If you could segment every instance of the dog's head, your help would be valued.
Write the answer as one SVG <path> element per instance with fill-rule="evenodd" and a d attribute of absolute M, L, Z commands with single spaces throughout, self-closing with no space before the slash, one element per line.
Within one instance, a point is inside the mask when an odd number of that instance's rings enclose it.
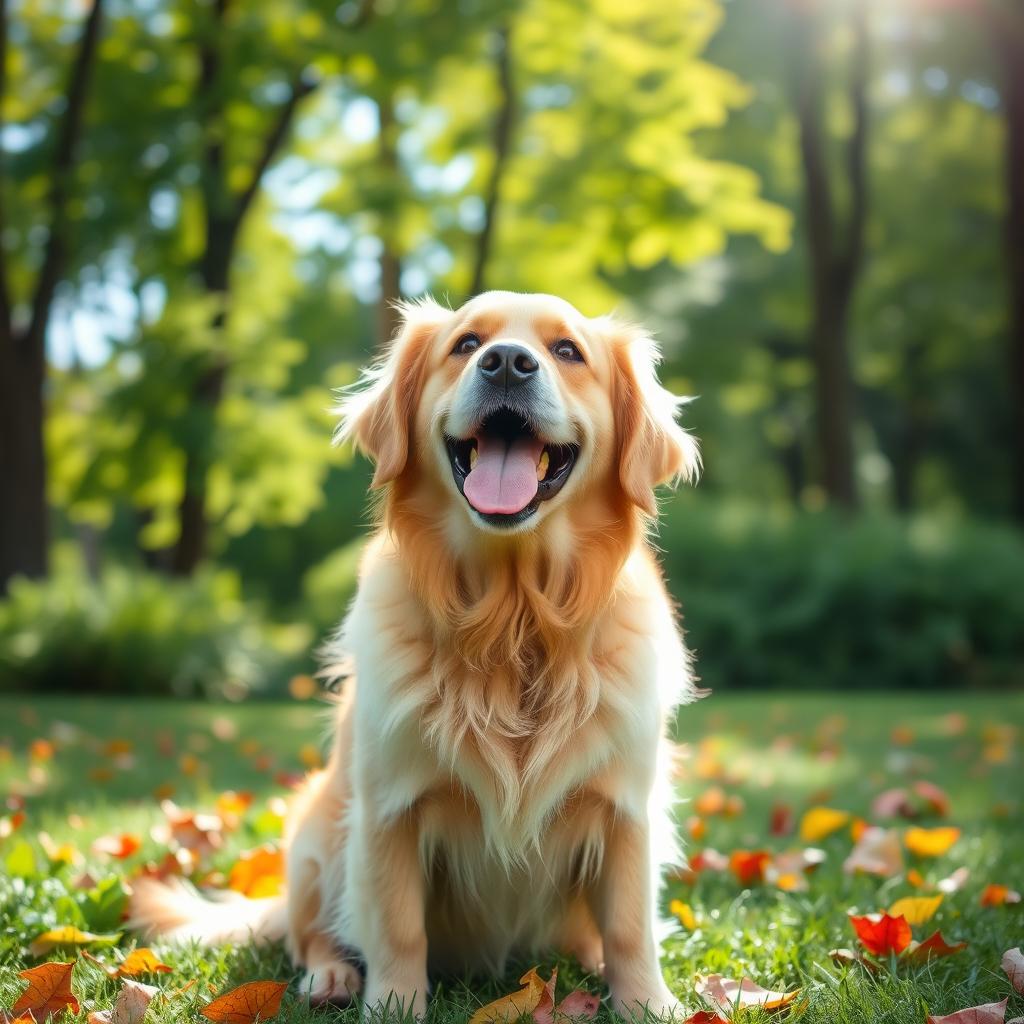
<path fill-rule="evenodd" d="M 507 534 L 525 533 L 598 494 L 653 517 L 656 485 L 696 474 L 699 462 L 696 443 L 674 420 L 681 401 L 660 386 L 654 373 L 659 354 L 653 341 L 643 330 L 610 317 L 587 319 L 568 303 L 552 296 L 489 291 L 453 312 L 429 301 L 404 305 L 403 325 L 382 361 L 368 372 L 343 405 L 339 438 L 354 440 L 376 463 L 373 487 L 391 484 L 420 487 L 448 505 L 436 513 L 456 512 L 480 531 Z"/>

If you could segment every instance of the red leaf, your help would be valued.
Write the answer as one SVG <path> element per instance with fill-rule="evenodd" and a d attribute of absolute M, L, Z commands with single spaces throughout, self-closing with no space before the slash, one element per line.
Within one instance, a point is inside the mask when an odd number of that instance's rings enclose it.
<path fill-rule="evenodd" d="M 910 943 L 902 959 L 910 963 L 924 963 L 930 959 L 953 955 L 967 948 L 967 942 L 961 942 L 951 945 L 945 941 L 940 931 L 937 931 L 921 943 Z"/>
<path fill-rule="evenodd" d="M 860 941 L 866 950 L 876 956 L 886 956 L 903 952 L 911 942 L 912 934 L 910 926 L 903 916 L 893 917 L 885 913 L 862 916 L 850 915 L 850 921 Z"/>
<path fill-rule="evenodd" d="M 794 814 L 792 808 L 786 804 L 777 803 L 773 806 L 770 821 L 770 833 L 775 836 L 784 836 L 789 834 L 793 831 L 794 823 Z"/>
<path fill-rule="evenodd" d="M 765 868 L 771 862 L 771 856 L 769 852 L 762 850 L 749 851 L 745 850 L 736 850 L 730 855 L 729 866 L 741 884 L 746 885 L 763 881 Z"/>
<path fill-rule="evenodd" d="M 928 1015 L 926 1024 L 1003 1024 L 1007 1005 L 1007 998 L 999 1002 L 986 1004 L 960 1010 L 948 1015 L 940 1016 Z"/>
<path fill-rule="evenodd" d="M 257 1018 L 265 1021 L 277 1015 L 284 992 L 287 988 L 287 982 L 259 981 L 245 984 L 219 996 L 200 1010 L 202 1015 L 216 1024 L 254 1024 Z"/>

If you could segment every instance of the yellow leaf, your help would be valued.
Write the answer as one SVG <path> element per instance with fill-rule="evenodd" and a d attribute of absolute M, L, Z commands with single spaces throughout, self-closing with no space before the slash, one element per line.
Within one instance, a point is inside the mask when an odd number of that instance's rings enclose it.
<path fill-rule="evenodd" d="M 675 915 L 688 930 L 693 931 L 697 929 L 698 923 L 695 915 L 689 904 L 677 899 L 673 899 L 670 903 L 669 908 L 670 912 Z"/>
<path fill-rule="evenodd" d="M 903 916 L 910 925 L 915 926 L 925 923 L 933 917 L 943 901 L 943 893 L 932 897 L 906 897 L 895 902 L 890 908 L 888 912 L 891 917 Z"/>
<path fill-rule="evenodd" d="M 959 838 L 961 833 L 960 829 L 955 827 L 941 827 L 930 829 L 915 827 L 908 830 L 904 838 L 905 846 L 914 854 L 921 857 L 934 857 L 939 856 L 947 852 Z"/>
<path fill-rule="evenodd" d="M 65 926 L 43 932 L 30 943 L 29 950 L 32 956 L 39 957 L 58 947 L 79 946 L 94 944 L 113 944 L 120 937 L 119 933 L 107 934 L 96 934 L 88 932 L 69 926 Z"/>
<path fill-rule="evenodd" d="M 518 991 L 493 1001 L 478 1009 L 471 1017 L 469 1024 L 490 1024 L 488 1022 L 513 1021 L 526 1014 L 532 1013 L 539 1003 L 545 988 L 545 983 L 539 976 L 535 968 L 531 968 L 520 980 L 525 987 Z"/>
<path fill-rule="evenodd" d="M 850 813 L 826 807 L 815 807 L 808 810 L 803 816 L 800 826 L 800 839 L 805 842 L 817 842 L 843 827 L 850 819 Z"/>

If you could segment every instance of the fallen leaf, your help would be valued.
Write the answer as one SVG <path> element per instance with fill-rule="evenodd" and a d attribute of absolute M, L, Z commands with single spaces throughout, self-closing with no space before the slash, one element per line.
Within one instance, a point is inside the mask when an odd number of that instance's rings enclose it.
<path fill-rule="evenodd" d="M 930 897 L 906 897 L 896 901 L 889 909 L 888 913 L 892 917 L 903 916 L 911 926 L 923 924 L 933 917 L 944 899 L 943 894 Z"/>
<path fill-rule="evenodd" d="M 532 1013 L 539 1003 L 544 993 L 547 984 L 538 976 L 536 968 L 531 968 L 519 981 L 525 986 L 518 991 L 495 1000 L 479 1008 L 471 1017 L 469 1024 L 487 1024 L 485 1022 L 514 1020 L 525 1014 Z"/>
<path fill-rule="evenodd" d="M 925 780 L 919 780 L 911 786 L 918 797 L 922 799 L 930 810 L 937 816 L 946 817 L 949 811 L 949 800 L 947 794 L 938 786 Z"/>
<path fill-rule="evenodd" d="M 983 890 L 980 900 L 981 907 L 990 907 L 1017 904 L 1021 902 L 1021 894 L 1001 884 L 990 884 Z"/>
<path fill-rule="evenodd" d="M 243 853 L 231 869 L 228 881 L 229 888 L 251 898 L 264 898 L 276 896 L 282 891 L 284 883 L 284 858 L 281 850 L 268 846 L 264 846 Z"/>
<path fill-rule="evenodd" d="M 28 1014 L 36 1020 L 43 1020 L 68 1008 L 74 1013 L 78 1013 L 80 1008 L 78 1001 L 71 991 L 73 963 L 52 962 L 19 972 L 18 976 L 28 981 L 28 985 L 11 1008 L 11 1012 L 15 1015 Z"/>
<path fill-rule="evenodd" d="M 770 820 L 770 833 L 775 836 L 784 836 L 793 832 L 794 822 L 793 810 L 789 805 L 777 803 L 772 808 Z"/>
<path fill-rule="evenodd" d="M 88 1015 L 88 1024 L 140 1024 L 151 1001 L 161 991 L 157 987 L 130 980 L 125 980 L 115 1000 L 114 1006 L 108 1010 L 94 1011 Z"/>
<path fill-rule="evenodd" d="M 847 948 L 838 948 L 830 951 L 828 955 L 836 964 L 843 966 L 860 965 L 872 973 L 877 973 L 879 970 L 879 965 L 868 959 L 862 954 L 854 950 Z"/>
<path fill-rule="evenodd" d="M 850 818 L 850 813 L 826 807 L 815 807 L 808 810 L 802 817 L 799 830 L 800 840 L 810 843 L 819 841 L 846 825 Z"/>
<path fill-rule="evenodd" d="M 965 867 L 960 867 L 953 872 L 950 876 L 939 881 L 936 887 L 943 893 L 949 895 L 961 890 L 969 878 L 970 874 L 969 870 Z"/>
<path fill-rule="evenodd" d="M 926 1024 L 1003 1024 L 1008 1000 L 1004 999 L 997 1003 L 985 1004 L 957 1011 L 951 1014 L 942 1016 L 928 1015 Z"/>
<path fill-rule="evenodd" d="M 253 1024 L 258 1019 L 264 1021 L 274 1017 L 278 1013 L 283 995 L 288 986 L 287 982 L 257 981 L 242 985 L 217 997 L 199 1011 L 204 1017 L 219 1024 Z"/>
<path fill-rule="evenodd" d="M 105 964 L 86 950 L 82 950 L 83 957 L 97 966 L 112 978 L 134 977 L 145 974 L 170 973 L 173 969 L 159 960 L 152 950 L 146 947 L 141 947 L 130 952 L 120 964 L 112 965 Z"/>
<path fill-rule="evenodd" d="M 1024 954 L 1019 947 L 1006 951 L 1003 955 L 1001 961 L 1001 967 L 1008 977 L 1013 987 L 1019 994 L 1024 995 Z"/>
<path fill-rule="evenodd" d="M 120 937 L 120 933 L 102 934 L 97 934 L 85 931 L 69 926 L 65 926 L 43 932 L 30 942 L 28 949 L 33 958 L 42 956 L 56 948 L 92 945 L 113 945 Z"/>
<path fill-rule="evenodd" d="M 670 902 L 669 909 L 689 931 L 696 931 L 698 924 L 695 915 L 690 905 L 678 899 L 674 899 Z"/>
<path fill-rule="evenodd" d="M 930 829 L 917 827 L 909 829 L 904 838 L 904 842 L 908 850 L 920 857 L 935 857 L 946 853 L 960 837 L 962 831 L 958 828 L 949 826 Z"/>
<path fill-rule="evenodd" d="M 127 859 L 141 848 L 141 840 L 138 836 L 126 833 L 98 837 L 91 846 L 92 852 L 106 854 L 117 859 Z"/>
<path fill-rule="evenodd" d="M 895 831 L 874 826 L 866 829 L 843 865 L 845 873 L 863 872 L 889 878 L 903 869 L 903 856 L 898 837 Z"/>
<path fill-rule="evenodd" d="M 861 916 L 850 914 L 849 918 L 858 938 L 867 951 L 874 955 L 883 957 L 892 954 L 898 954 L 908 947 L 912 938 L 911 928 L 906 919 L 900 916 L 894 917 L 887 914 L 876 914 Z"/>
<path fill-rule="evenodd" d="M 765 870 L 771 859 L 771 854 L 764 850 L 737 850 L 732 852 L 729 859 L 729 866 L 741 884 L 746 885 L 763 882 L 765 874 Z"/>
<path fill-rule="evenodd" d="M 680 1023 L 683 1024 L 729 1024 L 729 1022 L 718 1014 L 712 1011 L 701 1010 L 696 1012 Z"/>
<path fill-rule="evenodd" d="M 717 1007 L 722 1013 L 730 1015 L 735 1008 L 745 1008 L 760 1007 L 767 1011 L 784 1008 L 794 1001 L 800 993 L 799 989 L 786 993 L 770 991 L 745 978 L 738 982 L 716 974 L 698 977 L 696 991 L 703 998 Z"/>
<path fill-rule="evenodd" d="M 598 996 L 579 990 L 575 990 L 565 996 L 557 1006 L 555 1012 L 556 1017 L 561 1016 L 572 1020 L 589 1019 L 593 1018 L 600 1007 L 600 1000 Z"/>
<path fill-rule="evenodd" d="M 921 942 L 911 942 L 902 956 L 902 960 L 915 964 L 924 963 L 931 959 L 953 955 L 968 947 L 966 942 L 961 942 L 949 945 L 938 930 L 928 938 Z"/>

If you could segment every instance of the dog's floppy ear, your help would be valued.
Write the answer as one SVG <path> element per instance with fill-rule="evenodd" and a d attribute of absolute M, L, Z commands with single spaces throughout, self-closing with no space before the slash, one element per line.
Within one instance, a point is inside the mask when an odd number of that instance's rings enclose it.
<path fill-rule="evenodd" d="M 659 383 L 656 374 L 660 353 L 652 337 L 639 327 L 610 320 L 615 375 L 614 406 L 617 428 L 617 445 L 620 483 L 629 499 L 650 517 L 658 515 L 654 490 L 659 484 L 695 479 L 700 469 L 699 447 L 695 439 L 676 423 L 677 411 L 689 400 L 673 395 Z"/>
<path fill-rule="evenodd" d="M 416 404 L 423 382 L 423 369 L 430 342 L 450 315 L 450 311 L 429 299 L 399 304 L 402 323 L 381 359 L 365 371 L 336 409 L 341 418 L 335 436 L 336 443 L 351 441 L 375 462 L 376 468 L 371 487 L 378 488 L 396 479 L 402 472 L 407 462 Z"/>

